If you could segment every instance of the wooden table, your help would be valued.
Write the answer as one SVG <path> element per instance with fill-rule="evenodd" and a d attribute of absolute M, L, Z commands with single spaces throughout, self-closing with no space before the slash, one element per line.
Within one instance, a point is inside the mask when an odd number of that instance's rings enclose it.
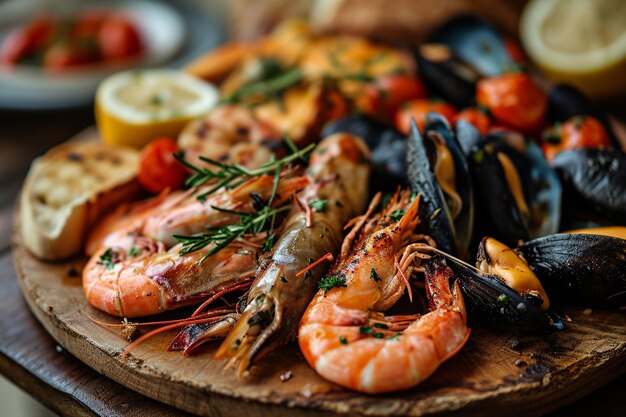
<path fill-rule="evenodd" d="M 9 236 L 13 203 L 30 161 L 51 146 L 61 142 L 93 123 L 91 109 L 78 109 L 59 112 L 31 113 L 0 112 L 0 292 L 2 299 L 0 306 L 0 372 L 35 398 L 59 414 L 66 416 L 91 416 L 95 415 L 118 416 L 189 416 L 181 412 L 135 393 L 97 373 L 63 350 L 43 329 L 31 314 L 21 296 L 11 258 Z M 606 417 L 626 415 L 626 404 L 622 397 L 626 384 L 625 374 L 602 389 L 559 410 L 550 414 L 551 417 L 596 415 Z"/>

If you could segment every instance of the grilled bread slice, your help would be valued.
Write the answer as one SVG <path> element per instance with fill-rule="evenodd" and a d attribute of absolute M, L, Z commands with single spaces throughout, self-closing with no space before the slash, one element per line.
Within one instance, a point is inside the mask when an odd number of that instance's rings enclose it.
<path fill-rule="evenodd" d="M 67 258 L 80 252 L 87 233 L 96 220 L 105 212 L 121 202 L 137 196 L 141 191 L 136 179 L 139 166 L 139 154 L 136 150 L 111 146 L 95 142 L 72 142 L 55 147 L 33 162 L 22 189 L 20 208 L 22 240 L 30 251 L 39 258 L 46 260 L 58 260 Z"/>

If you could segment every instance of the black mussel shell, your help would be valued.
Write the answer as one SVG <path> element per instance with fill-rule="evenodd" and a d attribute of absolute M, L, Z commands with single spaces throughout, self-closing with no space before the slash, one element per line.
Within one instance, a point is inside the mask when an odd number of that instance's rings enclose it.
<path fill-rule="evenodd" d="M 398 186 L 406 185 L 407 174 L 406 153 L 406 137 L 391 126 L 367 116 L 354 114 L 344 117 L 327 125 L 322 132 L 322 138 L 340 132 L 351 133 L 363 139 L 372 152 L 371 157 L 374 172 L 371 177 L 372 189 L 395 192 Z"/>
<path fill-rule="evenodd" d="M 432 45 L 424 45 L 416 49 L 414 54 L 420 76 L 429 92 L 451 103 L 458 108 L 462 108 L 472 105 L 474 101 L 476 83 L 480 76 L 473 69 L 462 62 L 447 48 L 443 45 Z"/>
<path fill-rule="evenodd" d="M 586 234 L 555 234 L 526 242 L 518 248 L 528 263 L 552 298 L 559 297 L 568 301 L 603 307 L 626 306 L 626 240 L 609 236 Z"/>
<path fill-rule="evenodd" d="M 430 235 L 437 243 L 438 247 L 445 252 L 462 257 L 466 256 L 473 229 L 473 194 L 471 180 L 466 162 L 460 147 L 447 122 L 440 114 L 430 113 L 426 116 L 425 130 L 421 133 L 413 120 L 407 146 L 408 177 L 410 188 L 421 195 L 420 209 L 421 225 L 424 232 Z M 455 189 L 459 196 L 462 203 L 462 209 L 454 220 L 445 196 L 435 174 L 435 166 L 438 157 L 436 141 L 442 142 L 452 155 L 454 161 L 455 175 Z"/>
<path fill-rule="evenodd" d="M 486 77 L 499 75 L 511 69 L 514 63 L 499 33 L 485 20 L 472 16 L 463 16 L 451 20 L 438 29 L 430 41 L 444 44 L 450 48 L 461 60 L 467 63 L 478 72 L 481 76 Z"/>
<path fill-rule="evenodd" d="M 446 260 L 447 265 L 452 270 L 462 292 L 466 306 L 469 324 L 480 323 L 496 329 L 509 331 L 519 334 L 540 334 L 557 329 L 561 329 L 565 326 L 554 312 L 541 310 L 542 301 L 539 297 L 528 294 L 519 293 L 508 286 L 496 277 L 478 273 L 464 265 L 452 260 Z"/>
<path fill-rule="evenodd" d="M 548 118 L 555 122 L 561 122 L 576 116 L 591 116 L 599 120 L 603 125 L 614 147 L 618 149 L 621 148 L 619 142 L 608 121 L 605 113 L 591 102 L 582 92 L 572 85 L 564 84 L 559 84 L 552 87 L 548 94 Z"/>
<path fill-rule="evenodd" d="M 465 157 L 467 158 L 485 142 L 486 138 L 480 134 L 480 133 L 474 125 L 464 120 L 460 120 L 456 122 L 455 129 L 456 136 Z"/>
<path fill-rule="evenodd" d="M 539 146 L 533 142 L 528 142 L 519 132 L 501 131 L 488 134 L 486 142 L 492 144 L 496 150 L 506 154 L 515 167 L 520 179 L 525 199 L 529 207 L 530 217 L 525 225 L 531 238 L 557 233 L 560 225 L 562 192 L 561 182 L 558 176 L 550 166 Z"/>
<path fill-rule="evenodd" d="M 596 149 L 577 149 L 561 152 L 553 159 L 552 164 L 562 179 L 564 184 L 565 196 L 564 206 L 580 206 L 582 202 L 588 211 L 593 213 L 598 217 L 607 219 L 614 223 L 626 224 L 626 152 Z"/>
<path fill-rule="evenodd" d="M 526 225 L 506 178 L 504 169 L 498 157 L 498 151 L 491 143 L 486 143 L 474 150 L 468 160 L 471 173 L 476 192 L 477 221 L 480 225 L 481 234 L 493 236 L 508 246 L 517 246 L 518 242 L 528 240 L 529 236 Z"/>

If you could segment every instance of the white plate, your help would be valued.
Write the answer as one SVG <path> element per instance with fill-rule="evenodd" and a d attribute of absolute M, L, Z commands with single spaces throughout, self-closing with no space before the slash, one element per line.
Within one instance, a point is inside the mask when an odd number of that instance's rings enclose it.
<path fill-rule="evenodd" d="M 142 59 L 131 64 L 102 67 L 87 68 L 62 74 L 49 74 L 39 68 L 24 66 L 19 66 L 9 69 L 0 67 L 0 107 L 18 109 L 36 109 L 69 107 L 86 103 L 91 99 L 99 82 L 108 75 L 131 66 L 141 68 L 162 65 L 175 56 L 185 42 L 186 32 L 184 20 L 174 8 L 166 4 L 147 0 L 122 1 L 118 0 L 83 2 L 63 2 L 58 0 L 47 5 L 53 15 L 71 15 L 86 9 L 95 9 L 107 11 L 115 10 L 130 16 L 136 24 L 146 45 L 146 50 Z M 45 3 L 43 9 L 40 2 L 17 0 L 18 5 L 11 1 L 0 8 L 0 14 L 4 21 L 0 21 L 0 40 L 16 26 L 25 22 L 33 15 L 33 5 L 38 5 L 36 15 L 46 11 Z"/>

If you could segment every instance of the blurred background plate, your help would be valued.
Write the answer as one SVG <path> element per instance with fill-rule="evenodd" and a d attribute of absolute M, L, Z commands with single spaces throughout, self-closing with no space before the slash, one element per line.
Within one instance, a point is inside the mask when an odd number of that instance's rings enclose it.
<path fill-rule="evenodd" d="M 69 108 L 88 105 L 92 102 L 95 90 L 101 79 L 114 72 L 131 67 L 143 68 L 156 66 L 181 67 L 199 54 L 213 47 L 225 39 L 225 27 L 220 23 L 219 10 L 201 2 L 187 1 L 171 1 L 167 2 L 144 0 L 82 1 L 10 0 L 0 4 L 0 41 L 15 27 L 25 22 L 33 16 L 48 13 L 57 16 L 73 15 L 88 8 L 106 11 L 118 11 L 127 15 L 136 23 L 146 44 L 146 55 L 140 60 L 126 65 L 104 66 L 74 70 L 65 74 L 49 74 L 38 68 L 19 66 L 15 69 L 0 71 L 0 109 L 40 110 Z"/>

